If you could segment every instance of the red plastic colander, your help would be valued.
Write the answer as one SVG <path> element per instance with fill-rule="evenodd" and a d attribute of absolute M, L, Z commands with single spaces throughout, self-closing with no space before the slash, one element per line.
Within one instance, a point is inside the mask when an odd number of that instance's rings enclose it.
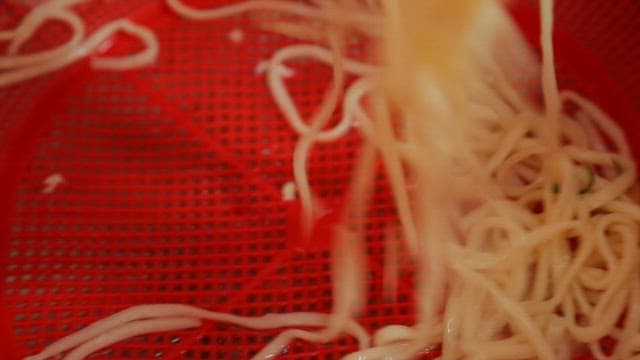
<path fill-rule="evenodd" d="M 39 351 L 44 345 L 125 307 L 143 303 L 176 302 L 250 316 L 273 312 L 329 311 L 332 303 L 329 264 L 330 226 L 341 206 L 360 139 L 355 131 L 334 143 L 316 145 L 308 165 L 313 188 L 331 212 L 321 219 L 310 242 L 301 239 L 299 231 L 300 203 L 282 200 L 281 187 L 292 179 L 291 156 L 297 137 L 275 108 L 262 75 L 256 74 L 256 65 L 293 40 L 257 29 L 247 16 L 200 22 L 183 20 L 171 12 L 160 0 L 93 0 L 76 7 L 91 29 L 118 17 L 128 17 L 155 30 L 160 42 L 160 54 L 156 65 L 127 72 L 93 71 L 86 59 L 57 72 L 10 87 L 0 88 L 0 337 L 0 359 L 14 360 Z M 640 155 L 640 144 L 634 140 L 640 129 L 640 3 L 636 0 L 558 0 L 556 7 L 556 48 L 562 87 L 574 88 L 597 102 L 626 128 L 636 156 Z M 253 331 L 227 324 L 209 323 L 195 330 L 147 335 L 126 341 L 98 353 L 94 358 L 246 359 L 267 343 L 279 330 Z M 413 323 L 413 286 L 409 269 L 405 269 L 397 299 L 382 296 L 381 271 L 384 232 L 396 218 L 384 175 L 380 170 L 366 227 L 370 270 L 369 302 L 361 321 L 370 331 L 390 323 Z M 288 82 L 297 103 L 306 114 L 321 100 L 331 73 L 324 65 L 296 65 L 296 74 Z M 355 349 L 355 341 L 344 338 L 327 345 L 294 342 L 282 357 L 335 359 Z M 511 2 L 513 14 L 533 44 L 537 43 L 539 25 L 534 1 Z M 52 22 L 39 31 L 24 49 L 32 52 L 64 41 L 69 34 L 65 26 Z M 4 0 L 0 5 L 0 29 L 15 25 L 34 2 Z M 101 46 L 98 51 L 118 55 L 138 49 L 139 43 L 123 35 Z M 54 173 L 66 179 L 51 193 L 43 193 L 43 180 Z M 207 0 L 192 5 L 210 7 L 229 2 Z M 244 35 L 240 43 L 229 40 L 233 32 Z"/>

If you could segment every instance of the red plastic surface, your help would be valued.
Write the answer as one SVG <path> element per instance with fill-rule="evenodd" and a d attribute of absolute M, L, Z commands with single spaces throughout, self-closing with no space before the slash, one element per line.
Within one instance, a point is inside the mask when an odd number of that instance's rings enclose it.
<path fill-rule="evenodd" d="M 338 212 L 360 139 L 354 131 L 336 143 L 315 146 L 310 163 L 311 184 L 331 211 L 321 220 L 311 241 L 299 240 L 299 202 L 282 202 L 281 185 L 292 180 L 291 155 L 296 138 L 273 104 L 262 76 L 255 75 L 255 65 L 291 40 L 259 30 L 245 16 L 212 22 L 185 21 L 172 14 L 160 1 L 142 0 L 115 1 L 95 0 L 78 7 L 93 29 L 112 18 L 127 16 L 156 30 L 162 49 L 156 66 L 125 72 L 94 72 L 85 60 L 56 73 L 0 90 L 0 261 L 0 346 L 3 358 L 16 359 L 35 352 L 48 343 L 113 312 L 138 303 L 179 302 L 246 315 L 294 311 L 329 311 L 331 304 L 328 250 L 330 225 Z M 632 0 L 558 0 L 557 54 L 563 87 L 575 88 L 595 100 L 624 125 L 631 137 L 640 131 L 640 3 Z M 251 331 L 225 324 L 207 323 L 197 330 L 143 336 L 105 350 L 96 358 L 244 359 L 257 351 L 279 331 Z M 410 324 L 413 318 L 411 277 L 406 272 L 397 301 L 383 298 L 381 288 L 382 236 L 395 217 L 384 176 L 379 177 L 367 227 L 370 275 L 369 304 L 361 322 L 371 330 L 392 322 Z M 296 66 L 296 76 L 288 83 L 295 91 L 295 100 L 307 113 L 319 101 L 328 82 L 328 69 L 320 65 Z M 283 358 L 336 358 L 356 348 L 352 340 L 344 339 L 325 345 L 295 342 Z M 535 9 L 525 2 L 515 2 L 513 13 L 533 43 L 537 41 L 537 18 Z M 27 46 L 31 51 L 63 40 L 68 34 L 60 24 L 49 24 Z M 21 2 L 0 2 L 0 29 L 12 26 L 27 9 Z M 101 50 L 114 54 L 134 50 L 138 44 L 123 36 Z M 42 181 L 52 173 L 60 173 L 67 180 L 51 194 L 42 194 Z M 239 45 L 229 41 L 229 32 L 240 28 L 245 38 Z M 213 7 L 227 2 L 211 0 L 200 4 Z M 636 155 L 640 155 L 640 146 L 631 141 Z"/>

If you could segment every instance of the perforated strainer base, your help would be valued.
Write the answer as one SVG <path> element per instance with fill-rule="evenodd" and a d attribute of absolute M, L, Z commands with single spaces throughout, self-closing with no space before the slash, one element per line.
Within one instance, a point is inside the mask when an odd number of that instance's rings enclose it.
<path fill-rule="evenodd" d="M 330 211 L 321 221 L 311 241 L 302 241 L 299 235 L 299 202 L 282 200 L 281 186 L 292 179 L 291 156 L 296 137 L 274 107 L 263 78 L 255 72 L 258 63 L 292 40 L 259 31 L 244 16 L 210 23 L 180 20 L 159 2 L 143 0 L 117 1 L 95 0 L 78 8 L 89 18 L 91 28 L 123 14 L 156 30 L 162 48 L 156 66 L 129 72 L 92 72 L 86 60 L 58 73 L 0 90 L 0 183 L 4 192 L 0 205 L 0 347 L 7 359 L 16 359 L 35 352 L 52 341 L 120 309 L 139 303 L 178 302 L 246 315 L 296 311 L 330 311 L 331 291 L 328 256 L 329 228 L 340 206 L 359 141 L 355 131 L 336 143 L 316 146 L 310 162 L 311 184 Z M 562 82 L 596 100 L 635 135 L 640 103 L 640 52 L 638 26 L 640 5 L 637 1 L 565 0 L 557 4 L 558 25 L 572 36 L 559 32 L 557 45 Z M 140 337 L 103 351 L 98 358 L 131 358 L 244 359 L 255 353 L 278 331 L 251 331 L 224 324 L 207 323 L 198 330 Z M 384 176 L 380 170 L 367 228 L 370 274 L 369 303 L 361 322 L 370 330 L 392 322 L 410 324 L 413 319 L 412 279 L 406 268 L 397 300 L 384 299 L 381 288 L 382 236 L 395 217 Z M 328 82 L 329 71 L 321 65 L 295 66 L 296 74 L 288 84 L 295 90 L 295 101 L 308 113 L 320 99 Z M 293 343 L 284 358 L 336 358 L 356 348 L 353 340 L 345 339 L 326 345 Z M 514 13 L 534 43 L 537 36 L 536 10 L 523 3 L 516 3 Z M 52 23 L 29 44 L 31 51 L 60 41 L 68 35 L 63 27 Z M 0 3 L 0 29 L 14 24 L 27 9 L 18 3 Z M 102 50 L 114 53 L 127 52 L 139 45 L 124 36 Z M 44 178 L 59 172 L 66 180 L 50 194 L 42 194 Z M 228 38 L 232 31 L 241 31 L 245 39 L 237 45 Z M 206 6 L 220 5 L 224 1 L 210 1 Z"/>

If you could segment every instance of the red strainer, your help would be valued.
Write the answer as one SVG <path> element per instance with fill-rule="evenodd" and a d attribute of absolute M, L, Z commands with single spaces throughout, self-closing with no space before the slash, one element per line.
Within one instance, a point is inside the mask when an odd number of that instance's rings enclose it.
<path fill-rule="evenodd" d="M 179 19 L 159 0 L 94 0 L 77 7 L 92 29 L 111 19 L 126 16 L 153 29 L 160 40 L 160 56 L 155 66 L 128 72 L 95 72 L 85 60 L 58 72 L 0 90 L 0 184 L 4 194 L 0 199 L 0 359 L 17 359 L 36 352 L 50 342 L 120 309 L 140 303 L 178 302 L 245 315 L 298 311 L 329 311 L 332 303 L 328 253 L 329 227 L 340 206 L 360 140 L 355 132 L 334 143 L 316 146 L 309 164 L 312 187 L 333 212 L 321 219 L 311 241 L 299 240 L 299 202 L 282 200 L 281 187 L 292 179 L 291 157 L 296 138 L 272 102 L 262 75 L 256 74 L 256 65 L 291 40 L 256 29 L 247 16 L 206 23 Z M 562 86 L 574 88 L 597 102 L 624 125 L 630 138 L 640 131 L 640 2 L 632 0 L 558 0 L 556 46 Z M 96 358 L 245 359 L 255 353 L 279 331 L 252 331 L 226 324 L 208 323 L 196 330 L 138 337 L 99 353 Z M 367 227 L 370 275 L 369 302 L 361 323 L 369 329 L 413 320 L 412 281 L 407 268 L 396 300 L 385 298 L 381 291 L 382 237 L 395 216 L 385 178 L 380 170 Z M 330 70 L 320 65 L 303 65 L 289 82 L 299 106 L 308 113 L 319 102 L 328 82 Z M 327 345 L 294 342 L 282 358 L 336 358 L 356 348 L 353 340 L 343 339 Z M 537 43 L 538 21 L 534 5 L 524 1 L 512 3 L 513 13 L 533 44 Z M 52 23 L 37 33 L 25 50 L 32 51 L 63 41 L 69 34 L 63 25 Z M 28 9 L 26 4 L 4 0 L 0 5 L 0 28 L 12 27 Z M 124 36 L 98 49 L 111 54 L 126 53 L 140 45 Z M 51 193 L 43 193 L 43 180 L 54 173 L 66 179 Z M 194 4 L 212 7 L 226 2 L 209 0 Z M 632 139 L 635 154 L 640 156 L 640 146 Z"/>

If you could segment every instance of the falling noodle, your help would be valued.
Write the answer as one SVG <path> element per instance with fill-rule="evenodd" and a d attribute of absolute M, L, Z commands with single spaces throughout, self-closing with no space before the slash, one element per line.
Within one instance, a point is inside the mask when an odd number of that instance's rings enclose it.
<path fill-rule="evenodd" d="M 166 0 L 169 7 L 182 17 L 197 20 L 212 20 L 249 13 L 271 12 L 281 17 L 257 20 L 259 26 L 299 39 L 313 39 L 319 43 L 291 45 L 275 51 L 266 69 L 266 80 L 277 107 L 299 139 L 293 155 L 294 183 L 303 207 L 305 232 L 310 233 L 314 220 L 314 202 L 306 168 L 309 152 L 315 142 L 332 142 L 356 130 L 363 140 L 347 196 L 345 216 L 334 229 L 332 252 L 333 304 L 331 314 L 309 313 L 269 314 L 253 318 L 214 312 L 179 304 L 138 305 L 114 314 L 53 343 L 27 360 L 41 360 L 67 353 L 65 359 L 81 359 L 99 349 L 129 337 L 152 332 L 198 327 L 203 320 L 226 322 L 253 329 L 285 328 L 253 358 L 264 359 L 276 356 L 293 339 L 328 343 L 344 334 L 357 338 L 359 349 L 344 359 L 410 359 L 423 350 L 441 345 L 443 359 L 568 359 L 585 353 L 597 359 L 640 359 L 640 286 L 638 237 L 640 210 L 630 193 L 636 181 L 636 168 L 622 129 L 593 103 L 574 92 L 557 88 L 552 40 L 553 0 L 541 0 L 542 66 L 499 3 L 481 0 L 423 1 L 339 1 L 315 0 L 307 4 L 284 1 L 252 0 L 213 9 L 195 9 L 177 0 Z M 409 249 L 417 283 L 415 325 L 387 324 L 370 337 L 355 319 L 365 310 L 367 277 L 364 223 L 378 160 L 386 168 L 399 219 L 401 239 L 387 246 L 385 291 L 393 295 L 397 282 L 399 245 Z M 308 122 L 303 119 L 286 86 L 282 69 L 291 59 L 307 59 L 332 66 L 332 85 Z M 131 58 L 94 58 L 94 66 L 118 69 L 142 65 L 154 57 L 157 47 L 153 35 L 122 20 L 82 41 L 68 42 L 84 56 L 115 30 L 131 31 L 145 41 L 148 50 Z M 346 57 L 345 38 L 355 32 L 381 45 L 382 60 L 378 67 Z M 0 74 L 0 84 L 10 83 L 6 76 L 24 70 L 26 75 L 14 75 L 13 82 L 65 65 L 77 57 L 56 55 L 45 63 L 14 70 Z M 529 98 L 532 79 L 539 79 L 544 95 L 543 109 Z M 599 343 L 607 335 L 617 342 L 612 354 L 606 354 Z M 330 128 L 326 128 L 332 113 L 341 105 L 342 119 Z M 63 9 L 56 14 L 72 27 L 78 24 Z M 315 24 L 308 30 L 291 16 Z M 577 112 L 564 112 L 566 103 L 575 105 Z M 0 38 L 11 38 L 1 31 Z"/>

